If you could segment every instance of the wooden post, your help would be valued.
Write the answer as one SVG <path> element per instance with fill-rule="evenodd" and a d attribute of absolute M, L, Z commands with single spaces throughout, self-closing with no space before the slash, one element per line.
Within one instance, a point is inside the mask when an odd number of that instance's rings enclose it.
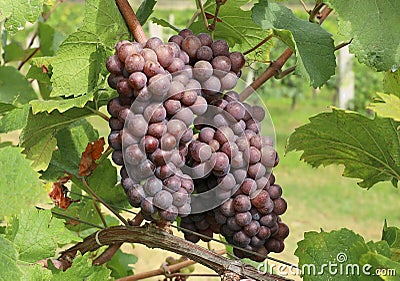
<path fill-rule="evenodd" d="M 354 76 L 353 67 L 354 55 L 349 53 L 349 46 L 345 46 L 339 50 L 338 61 L 338 69 L 339 67 L 338 74 L 339 79 L 338 82 L 338 106 L 343 109 L 349 109 L 349 104 L 354 98 Z"/>

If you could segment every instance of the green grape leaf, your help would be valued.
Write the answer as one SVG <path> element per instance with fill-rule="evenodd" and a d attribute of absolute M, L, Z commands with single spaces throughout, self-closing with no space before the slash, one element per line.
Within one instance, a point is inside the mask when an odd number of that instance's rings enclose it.
<path fill-rule="evenodd" d="M 112 272 L 111 271 L 111 276 L 115 278 L 120 278 L 131 275 L 133 274 L 132 267 L 129 265 L 137 263 L 138 259 L 135 255 L 122 252 L 120 248 L 112 258 L 108 263 L 107 261 L 107 266 Z"/>
<path fill-rule="evenodd" d="M 53 74 L 51 80 L 53 88 L 50 97 L 71 96 L 78 97 L 85 94 L 93 94 L 99 87 L 99 83 L 104 80 L 105 73 L 105 62 L 107 58 L 107 54 L 106 50 L 110 51 L 114 46 L 117 41 L 123 38 L 129 38 L 129 32 L 123 19 L 114 1 L 91 0 L 86 1 L 85 15 L 83 24 L 76 32 L 72 34 L 62 43 L 52 64 L 53 68 Z M 76 102 L 78 106 L 82 104 L 82 99 Z M 74 102 L 69 101 L 71 105 Z"/>
<path fill-rule="evenodd" d="M 361 246 L 363 251 L 366 246 L 363 238 L 359 235 L 348 229 L 340 229 L 342 230 L 327 232 L 306 232 L 304 235 L 304 239 L 298 242 L 298 247 L 295 252 L 295 254 L 299 259 L 299 267 L 303 270 L 302 274 L 304 281 L 312 280 L 313 281 L 339 281 L 343 280 L 343 276 L 339 274 L 334 275 L 330 274 L 328 268 L 323 266 L 335 263 L 345 267 L 351 264 L 358 264 L 358 257 L 354 253 L 354 246 Z M 359 276 L 347 276 L 345 280 L 358 280 Z"/>
<path fill-rule="evenodd" d="M 180 30 L 180 29 L 176 27 L 167 21 L 166 20 L 154 17 L 153 18 L 152 16 L 151 21 L 154 23 L 163 27 L 166 27 L 171 29 L 178 33 Z"/>
<path fill-rule="evenodd" d="M 0 102 L 0 115 L 3 115 L 12 110 L 16 108 L 15 106 L 11 105 L 12 104 L 4 103 Z"/>
<path fill-rule="evenodd" d="M 400 68 L 400 37 L 393 34 L 398 34 L 398 12 L 400 9 L 400 2 L 395 0 L 382 0 L 378 1 L 372 0 L 366 0 L 361 3 L 356 0 L 328 0 L 327 3 L 336 11 L 339 16 L 339 32 L 345 36 L 354 39 L 350 45 L 350 51 L 354 53 L 360 62 L 375 68 L 379 71 L 385 71 Z"/>
<path fill-rule="evenodd" d="M 390 248 L 388 242 L 383 240 L 375 242 L 374 241 L 370 241 L 366 243 L 366 244 L 370 251 L 371 251 L 375 252 L 379 254 L 390 258 L 391 254 Z"/>
<path fill-rule="evenodd" d="M 153 9 L 155 5 L 158 2 L 155 0 L 143 0 L 141 4 L 137 10 L 136 14 L 140 24 L 143 25 L 145 24 L 147 20 L 153 12 L 154 11 Z"/>
<path fill-rule="evenodd" d="M 20 280 L 22 276 L 23 271 L 19 269 L 17 265 L 18 253 L 13 243 L 5 238 L 3 235 L 0 235 L 0 264 L 1 272 L 0 279 L 1 281 L 16 280 Z"/>
<path fill-rule="evenodd" d="M 50 95 L 52 97 L 64 96 L 67 97 L 72 96 L 76 97 L 95 91 L 100 78 L 100 73 L 105 66 L 106 56 L 104 47 L 101 43 L 97 35 L 84 31 L 77 31 L 69 36 L 61 45 L 57 53 L 56 57 L 52 63 L 53 69 L 53 74 L 51 78 L 53 89 Z"/>
<path fill-rule="evenodd" d="M 379 117 L 391 118 L 397 121 L 400 121 L 400 97 L 390 94 L 377 93 L 381 100 L 376 101 L 378 102 L 373 103 L 368 107 L 367 108 L 371 109 L 377 113 Z"/>
<path fill-rule="evenodd" d="M 26 158 L 33 161 L 32 164 L 32 168 L 37 171 L 46 170 L 49 164 L 54 150 L 55 150 L 57 143 L 54 133 L 49 132 L 49 133 L 42 135 L 40 140 L 34 145 L 28 148 L 22 152 L 26 154 Z"/>
<path fill-rule="evenodd" d="M 2 0 L 0 3 L 0 22 L 6 19 L 5 26 L 10 33 L 12 35 L 21 30 L 25 28 L 26 21 L 33 23 L 37 20 L 40 15 L 42 8 L 44 0 L 33 0 L 29 1 L 19 0 Z"/>
<path fill-rule="evenodd" d="M 50 82 L 50 78 L 51 76 L 49 72 L 46 71 L 49 71 L 42 68 L 42 67 L 32 63 L 30 68 L 29 69 L 27 74 L 26 77 L 29 78 L 37 80 L 41 82 L 45 82 L 49 84 L 51 84 Z"/>
<path fill-rule="evenodd" d="M 20 108 L 15 108 L 11 110 L 0 119 L 0 133 L 5 133 L 16 130 L 21 129 L 26 126 L 28 115 L 30 110 L 30 106 L 29 105 L 25 105 Z"/>
<path fill-rule="evenodd" d="M 93 92 L 88 94 L 84 94 L 81 96 L 74 98 L 67 98 L 47 100 L 34 100 L 29 103 L 32 107 L 33 114 L 36 114 L 40 112 L 52 112 L 53 110 L 57 110 L 62 113 L 70 109 L 75 107 L 79 108 L 83 108 L 88 102 L 93 100 L 94 96 Z"/>
<path fill-rule="evenodd" d="M 20 216 L 13 219 L 10 227 L 9 227 L 7 236 L 15 245 L 19 254 L 18 260 L 26 262 L 35 262 L 39 260 L 49 258 L 54 256 L 58 245 L 64 245 L 71 242 L 78 242 L 82 240 L 74 233 L 65 228 L 63 221 L 56 218 L 52 218 L 51 210 L 36 210 L 26 209 Z"/>
<path fill-rule="evenodd" d="M 98 139 L 98 133 L 88 121 L 76 119 L 76 122 L 72 123 L 67 127 L 60 129 L 56 134 L 57 144 L 58 150 L 54 152 L 49 167 L 43 175 L 42 177 L 46 179 L 55 179 L 60 176 L 64 175 L 65 172 L 78 176 L 79 165 L 82 153 L 85 149 L 88 143 Z"/>
<path fill-rule="evenodd" d="M 359 241 L 349 247 L 349 255 L 348 253 L 349 260 L 349 264 L 340 266 L 347 271 L 343 270 L 343 274 L 340 274 L 341 276 L 346 275 L 346 276 L 351 275 L 353 280 L 362 281 L 366 279 L 373 281 L 379 281 L 383 280 L 378 277 L 379 276 L 374 276 L 372 267 L 370 264 L 366 264 L 362 262 L 361 257 L 371 252 L 380 254 L 376 250 L 382 251 L 377 244 L 383 241 L 375 243 L 371 241 L 367 243 Z M 386 247 L 385 252 L 388 246 L 386 242 Z"/>
<path fill-rule="evenodd" d="M 228 1 L 223 5 L 221 6 L 215 31 L 213 33 L 214 39 L 222 39 L 226 40 L 230 47 L 234 50 L 243 52 L 250 49 L 262 41 L 272 33 L 264 30 L 254 23 L 251 18 L 252 11 L 241 9 L 244 5 L 248 4 L 249 0 L 237 0 L 235 1 Z M 265 60 L 269 53 L 269 49 L 272 43 L 268 42 L 260 47 L 257 52 L 253 52 L 245 56 L 248 58 Z M 195 34 L 202 32 L 209 33 L 209 32 L 204 25 L 200 15 L 199 17 L 190 27 Z M 214 0 L 208 0 L 204 5 L 206 12 L 212 15 L 215 13 L 216 4 Z M 208 19 L 208 23 L 212 24 L 212 19 Z"/>
<path fill-rule="evenodd" d="M 121 186 L 117 185 L 117 171 L 116 167 L 112 165 L 110 159 L 104 159 L 97 167 L 92 174 L 88 179 L 89 185 L 98 196 L 103 199 L 108 203 L 119 206 L 127 206 L 127 198 Z"/>
<path fill-rule="evenodd" d="M 270 3 L 266 0 L 260 0 L 252 9 L 252 15 L 254 22 L 266 30 L 272 30 L 274 35 L 284 42 L 295 52 L 296 58 L 296 73 L 308 79 L 313 87 L 321 87 L 335 72 L 336 62 L 334 52 L 335 48 L 332 36 L 316 23 L 312 23 L 308 21 L 302 20 L 295 16 L 290 9 L 275 3 Z"/>
<path fill-rule="evenodd" d="M 400 230 L 398 227 L 392 226 L 388 227 L 386 221 L 385 223 L 382 234 L 382 240 L 386 241 L 389 245 L 391 247 L 400 249 Z"/>
<path fill-rule="evenodd" d="M 110 280 L 110 275 L 111 271 L 104 266 L 92 266 L 92 260 L 88 257 L 92 254 L 89 252 L 82 256 L 80 252 L 74 259 L 72 266 L 68 270 L 64 271 L 60 271 L 53 275 L 53 279 L 51 280 L 58 281 L 85 280 L 87 281 Z"/>
<path fill-rule="evenodd" d="M 390 71 L 385 73 L 384 76 L 383 86 L 384 90 L 385 93 L 394 94 L 398 97 L 400 97 L 400 70 L 396 70 L 398 71 L 392 72 Z"/>
<path fill-rule="evenodd" d="M 52 272 L 41 265 L 37 264 L 29 264 L 29 266 L 27 266 L 23 264 L 19 265 L 19 266 L 23 274 L 21 281 L 30 281 L 35 280 L 46 281 L 50 281 L 52 278 Z"/>
<path fill-rule="evenodd" d="M 95 34 L 98 36 L 98 40 L 105 46 L 109 48 L 113 48 L 118 40 L 129 38 L 129 31 L 119 11 L 115 1 L 93 0 L 87 0 L 85 8 L 85 15 L 83 25 L 79 29 L 79 31 L 84 32 Z M 106 63 L 103 59 L 102 63 Z"/>
<path fill-rule="evenodd" d="M 11 42 L 8 45 L 4 46 L 4 50 L 3 48 L 4 54 L 3 53 L 4 58 L 4 61 L 5 63 L 13 61 L 21 61 L 26 56 L 28 51 L 32 51 L 30 49 L 26 50 L 23 49 L 22 45 L 18 42 Z"/>
<path fill-rule="evenodd" d="M 50 65 L 46 63 L 40 64 L 40 61 L 35 58 L 33 58 L 31 62 L 31 65 L 26 76 L 26 78 L 36 79 L 39 86 L 40 94 L 43 99 L 43 102 L 49 99 L 50 97 L 50 93 L 52 89 L 51 80 L 50 82 L 51 74 L 51 67 Z M 36 105 L 39 101 L 37 100 L 32 100 L 31 102 Z M 42 58 L 44 57 L 39 57 Z"/>
<path fill-rule="evenodd" d="M 398 281 L 399 279 L 398 275 L 397 275 L 400 270 L 400 263 L 393 260 L 385 256 L 379 254 L 375 252 L 369 252 L 361 256 L 360 261 L 361 264 L 367 264 L 372 267 L 367 271 L 371 275 L 367 280 L 372 280 L 375 276 L 372 275 L 377 275 L 377 280 Z M 378 275 L 381 271 L 382 275 Z"/>
<path fill-rule="evenodd" d="M 20 148 L 7 146 L 0 149 L 0 169 L 1 173 L 0 182 L 0 202 L 5 202 L 0 205 L 0 213 L 4 216 L 9 216 L 19 214 L 22 210 L 41 202 L 48 202 L 48 197 L 39 179 L 39 174 L 34 171 L 31 166 L 31 161 L 27 160 L 21 152 Z"/>
<path fill-rule="evenodd" d="M 370 119 L 355 112 L 345 111 L 334 108 L 332 112 L 321 113 L 311 118 L 309 123 L 298 128 L 292 134 L 289 139 L 286 148 L 286 152 L 294 150 L 301 150 L 304 152 L 300 158 L 315 168 L 321 165 L 326 166 L 332 164 L 341 164 L 345 166 L 343 176 L 362 179 L 358 184 L 364 188 L 369 188 L 378 182 L 383 181 L 400 180 L 400 133 L 399 129 L 400 123 L 391 119 L 381 118 Z"/>
<path fill-rule="evenodd" d="M 62 129 L 79 120 L 92 114 L 92 111 L 88 109 L 77 109 L 73 108 L 61 114 L 57 111 L 53 111 L 52 113 L 39 113 L 33 116 L 32 112 L 29 113 L 28 118 L 27 124 L 23 130 L 20 137 L 20 145 L 26 149 L 29 149 L 34 146 L 41 141 L 43 135 L 56 134 L 58 130 Z"/>
<path fill-rule="evenodd" d="M 65 38 L 64 35 L 63 35 L 48 24 L 39 21 L 38 26 L 38 35 L 40 43 L 40 49 L 41 53 L 45 56 L 52 56 L 55 54 L 59 47 L 62 42 Z"/>
<path fill-rule="evenodd" d="M 46 68 L 47 70 L 47 72 L 46 73 L 42 71 L 42 73 L 47 75 L 51 74 L 52 64 L 54 62 L 55 58 L 54 56 L 43 56 L 41 57 L 35 57 L 30 60 L 30 64 L 37 67 L 42 69 L 42 67 Z M 38 79 L 40 78 L 33 77 L 31 78 Z"/>
<path fill-rule="evenodd" d="M 0 102 L 3 103 L 15 105 L 22 105 L 27 103 L 31 100 L 37 98 L 37 96 L 31 85 L 28 81 L 15 67 L 9 66 L 0 66 Z"/>

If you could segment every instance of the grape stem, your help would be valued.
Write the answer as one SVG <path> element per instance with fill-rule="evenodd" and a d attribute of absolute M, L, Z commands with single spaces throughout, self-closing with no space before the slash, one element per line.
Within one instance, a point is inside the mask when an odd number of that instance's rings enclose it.
<path fill-rule="evenodd" d="M 193 15 L 192 18 L 191 18 L 186 26 L 186 28 L 189 28 L 191 26 L 201 13 L 201 9 L 199 6 Z M 208 7 L 212 6 L 212 3 L 207 4 L 209 5 L 202 5 L 204 12 L 206 10 L 204 9 L 210 8 Z M 196 6 L 197 4 L 197 0 L 196 1 Z M 207 25 L 204 26 L 207 28 Z"/>
<path fill-rule="evenodd" d="M 136 215 L 133 219 L 128 221 L 129 225 L 134 226 L 140 226 L 140 225 L 144 220 L 144 218 L 142 213 L 140 210 L 140 212 L 136 214 Z"/>
<path fill-rule="evenodd" d="M 335 51 L 336 51 L 352 43 L 353 39 L 352 37 L 350 40 L 351 41 L 341 43 L 339 44 L 335 47 Z"/>
<path fill-rule="evenodd" d="M 239 97 L 241 101 L 243 101 L 247 99 L 250 95 L 272 77 L 279 74 L 280 71 L 282 67 L 290 57 L 293 53 L 293 51 L 289 48 L 287 48 L 284 52 L 277 60 L 272 62 L 265 72 L 263 73 L 252 83 L 241 92 Z"/>
<path fill-rule="evenodd" d="M 303 0 L 300 0 L 300 2 L 304 9 L 309 15 L 311 11 L 312 10 L 309 10 Z"/>
<path fill-rule="evenodd" d="M 201 2 L 201 0 L 196 0 L 196 4 L 198 8 L 199 10 L 200 8 L 200 12 L 202 16 L 203 23 L 206 29 L 207 27 L 208 29 L 208 22 L 205 12 L 203 5 Z"/>
<path fill-rule="evenodd" d="M 272 34 L 268 36 L 259 43 L 250 49 L 244 52 L 243 55 L 246 55 L 254 51 L 260 47 L 268 41 L 273 37 L 273 34 Z"/>
<path fill-rule="evenodd" d="M 27 56 L 24 60 L 22 60 L 18 66 L 18 68 L 16 69 L 20 70 L 21 70 L 21 69 L 25 64 L 27 62 L 34 56 L 35 56 L 40 49 L 41 48 L 35 48 L 31 53 L 31 54 Z"/>
<path fill-rule="evenodd" d="M 224 1 L 222 1 L 216 0 L 216 7 L 213 20 L 211 24 L 208 26 L 208 30 L 212 32 L 214 31 L 216 27 L 216 23 L 218 18 L 218 13 L 219 15 L 220 8 L 224 3 Z"/>
<path fill-rule="evenodd" d="M 241 92 L 239 97 L 240 101 L 244 101 L 253 93 L 267 81 L 274 76 L 279 75 L 283 66 L 294 52 L 289 48 L 287 48 L 276 61 L 273 61 L 265 71 L 265 72 L 260 75 L 255 81 L 248 86 Z M 321 25 L 327 17 L 332 11 L 332 9 L 326 6 L 319 15 L 319 25 Z M 313 13 L 316 17 L 317 12 Z M 317 6 L 321 8 L 318 4 Z M 311 21 L 311 16 L 310 19 Z"/>
<path fill-rule="evenodd" d="M 107 224 L 105 219 L 98 205 L 97 204 L 97 203 L 94 199 L 93 203 L 94 207 L 95 207 L 96 211 L 100 218 L 104 227 L 107 227 Z"/>
<path fill-rule="evenodd" d="M 146 42 L 147 38 L 141 25 L 128 1 L 126 0 L 115 0 L 117 6 L 118 6 L 119 10 L 125 21 L 131 33 L 134 37 L 137 42 L 142 44 Z"/>
<path fill-rule="evenodd" d="M 103 113 L 98 110 L 94 109 L 89 106 L 86 106 L 84 107 L 91 111 L 95 114 L 102 118 L 104 120 L 108 122 L 109 121 L 109 117 Z"/>
<path fill-rule="evenodd" d="M 120 221 L 126 225 L 128 225 L 128 222 L 116 211 L 111 207 L 94 192 L 89 185 L 85 178 L 83 178 L 82 181 L 85 186 L 87 190 L 97 201 L 101 203 L 115 215 Z"/>
<path fill-rule="evenodd" d="M 58 212 L 52 210 L 52 214 L 60 217 L 74 221 L 91 226 L 95 228 L 102 229 L 104 229 L 104 227 L 88 222 L 80 219 L 76 217 L 69 216 L 62 213 L 58 213 Z"/>
<path fill-rule="evenodd" d="M 101 265 L 109 261 L 115 254 L 122 245 L 122 243 L 118 243 L 116 244 L 110 245 L 101 255 L 96 258 L 93 262 L 94 265 Z"/>

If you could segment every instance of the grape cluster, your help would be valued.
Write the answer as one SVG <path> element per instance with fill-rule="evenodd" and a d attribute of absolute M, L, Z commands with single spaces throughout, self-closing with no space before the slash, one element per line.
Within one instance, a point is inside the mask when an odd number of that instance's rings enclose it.
<path fill-rule="evenodd" d="M 283 251 L 283 241 L 290 232 L 280 217 L 286 210 L 286 201 L 281 197 L 282 191 L 271 171 L 280 161 L 271 139 L 262 136 L 260 122 L 265 118 L 265 111 L 260 107 L 240 102 L 238 94 L 232 90 L 236 85 L 245 61 L 244 56 L 238 52 L 230 52 L 228 44 L 223 40 L 213 40 L 209 34 L 202 33 L 195 36 L 191 30 L 186 29 L 172 36 L 166 44 L 156 37 L 151 38 L 144 44 L 126 41 L 117 42 L 115 54 L 108 59 L 106 65 L 109 72 L 108 85 L 119 93 L 117 97 L 109 101 L 107 110 L 111 116 L 109 123 L 111 130 L 108 140 L 113 149 L 112 158 L 117 165 L 121 165 L 121 182 L 132 207 L 140 207 L 145 219 L 153 221 L 174 221 L 178 216 L 182 218 L 180 227 L 203 235 L 202 240 L 209 241 L 214 233 L 223 235 L 229 243 L 264 256 L 271 252 Z M 259 256 L 235 249 L 235 255 L 263 261 Z M 198 243 L 200 237 L 186 230 L 185 239 Z"/>
<path fill-rule="evenodd" d="M 261 136 L 260 123 L 265 118 L 265 112 L 261 107 L 239 102 L 237 93 L 230 91 L 221 99 L 212 101 L 205 115 L 197 117 L 194 123 L 199 130 L 198 138 L 189 145 L 190 156 L 189 160 L 195 168 L 203 164 L 197 160 L 202 158 L 199 147 L 203 149 L 209 146 L 213 149 L 214 163 L 213 169 L 209 169 L 209 175 L 199 182 L 195 181 L 196 191 L 200 193 L 214 191 L 209 199 L 216 198 L 225 203 L 205 213 L 190 215 L 182 221 L 183 227 L 211 237 L 213 233 L 219 233 L 224 236 L 229 243 L 264 256 L 271 252 L 281 252 L 284 246 L 283 241 L 288 235 L 288 227 L 281 220 L 279 216 L 285 212 L 287 207 L 286 201 L 281 197 L 282 193 L 281 187 L 275 183 L 275 178 L 271 171 L 279 162 L 279 158 L 273 146 L 271 138 Z M 245 257 L 257 260 L 263 260 L 263 258 L 245 251 L 235 249 L 234 253 L 239 257 Z M 187 240 L 195 242 L 200 239 L 188 232 L 184 234 Z"/>

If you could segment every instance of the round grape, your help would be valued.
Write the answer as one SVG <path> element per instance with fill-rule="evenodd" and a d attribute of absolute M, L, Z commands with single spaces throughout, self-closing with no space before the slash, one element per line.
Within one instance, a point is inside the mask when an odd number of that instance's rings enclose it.
<path fill-rule="evenodd" d="M 146 43 L 144 47 L 147 48 L 151 49 L 155 51 L 160 45 L 163 45 L 163 43 L 161 39 L 157 37 L 153 37 L 149 39 L 148 40 Z"/>
<path fill-rule="evenodd" d="M 159 208 L 165 210 L 171 206 L 173 201 L 173 197 L 170 192 L 169 192 L 165 190 L 160 190 L 162 191 L 157 192 L 154 197 L 153 200 L 153 204 Z"/>
<path fill-rule="evenodd" d="M 250 210 L 252 206 L 252 203 L 247 195 L 239 195 L 235 197 L 234 202 L 234 209 L 238 212 L 245 212 Z"/>
<path fill-rule="evenodd" d="M 213 52 L 214 57 L 221 56 L 229 56 L 229 47 L 226 41 L 220 39 L 215 41 L 211 44 L 211 48 Z"/>
<path fill-rule="evenodd" d="M 204 60 L 199 60 L 201 61 L 196 62 L 193 69 L 193 77 L 199 81 L 202 82 L 207 80 L 212 76 L 213 72 L 213 67 L 208 61 Z"/>
<path fill-rule="evenodd" d="M 182 42 L 183 38 L 182 36 L 178 35 L 173 35 L 169 38 L 168 42 L 173 42 L 180 46 Z"/>
<path fill-rule="evenodd" d="M 106 66 L 107 70 L 111 73 L 118 75 L 121 75 L 123 70 L 124 66 L 123 62 L 120 61 L 117 55 L 113 55 L 115 56 L 111 56 L 107 59 Z"/>
<path fill-rule="evenodd" d="M 287 206 L 287 202 L 281 197 L 274 200 L 273 201 L 274 205 L 273 212 L 277 215 L 281 215 L 286 212 Z"/>
<path fill-rule="evenodd" d="M 197 51 L 201 46 L 201 41 L 196 36 L 191 35 L 184 37 L 184 38 L 181 44 L 181 46 L 182 50 L 186 52 L 189 56 L 191 58 L 195 58 L 196 56 Z"/>

